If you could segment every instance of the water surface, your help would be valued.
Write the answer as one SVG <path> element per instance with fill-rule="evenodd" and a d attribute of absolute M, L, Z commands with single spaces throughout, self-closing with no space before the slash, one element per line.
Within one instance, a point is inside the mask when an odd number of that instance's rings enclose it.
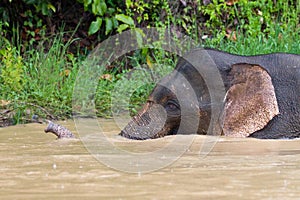
<path fill-rule="evenodd" d="M 85 198 L 104 199 L 162 199 L 166 198 L 193 199 L 298 199 L 300 195 L 300 140 L 273 140 L 241 139 L 221 137 L 210 153 L 205 157 L 199 157 L 199 151 L 203 142 L 207 140 L 207 136 L 196 136 L 193 143 L 183 155 L 175 162 L 168 166 L 150 173 L 127 173 L 109 168 L 93 157 L 79 139 L 63 140 L 56 140 L 55 135 L 43 133 L 46 124 L 25 124 L 0 129 L 0 195 L 1 199 L 81 199 Z M 120 129 L 114 125 L 112 120 L 101 120 L 101 124 L 107 136 L 112 138 L 113 144 L 122 149 L 138 153 L 150 152 L 163 147 L 174 140 L 174 136 L 154 140 L 142 141 L 130 141 L 116 136 Z M 74 121 L 58 122 L 67 127 L 76 134 Z M 111 155 L 106 152 L 108 157 Z"/>

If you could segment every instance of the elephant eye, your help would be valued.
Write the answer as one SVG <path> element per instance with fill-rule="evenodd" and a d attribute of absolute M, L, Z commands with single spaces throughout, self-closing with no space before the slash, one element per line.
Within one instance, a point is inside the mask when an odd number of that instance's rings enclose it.
<path fill-rule="evenodd" d="M 171 102 L 168 102 L 166 105 L 166 109 L 169 110 L 174 110 L 178 109 L 178 107 L 175 103 Z"/>

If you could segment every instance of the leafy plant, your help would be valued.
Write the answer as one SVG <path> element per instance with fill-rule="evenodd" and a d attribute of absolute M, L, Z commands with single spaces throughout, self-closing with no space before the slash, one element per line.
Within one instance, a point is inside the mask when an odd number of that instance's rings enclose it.
<path fill-rule="evenodd" d="M 25 29 L 26 37 L 29 38 L 29 44 L 31 45 L 35 42 L 42 39 L 45 35 L 46 26 L 43 23 L 42 19 L 41 19 L 35 15 L 34 16 L 31 10 L 27 10 L 23 15 L 26 19 L 24 22 L 24 26 L 23 26 Z"/>
<path fill-rule="evenodd" d="M 1 49 L 0 53 L 1 59 L 1 65 L 0 78 L 1 90 L 4 90 L 0 93 L 3 95 L 5 94 L 7 96 L 12 95 L 19 92 L 23 89 L 25 83 L 24 76 L 24 68 L 25 68 L 22 57 L 18 55 L 17 56 L 16 48 L 13 48 L 7 45 L 6 49 Z"/>
<path fill-rule="evenodd" d="M 167 59 L 160 53 L 163 53 L 159 50 L 154 49 L 152 52 L 154 60 L 150 63 L 141 65 L 139 63 L 136 59 L 141 59 L 137 57 L 142 54 L 137 54 L 132 57 L 130 57 L 132 62 L 135 67 L 130 70 L 125 70 L 118 74 L 116 71 L 106 71 L 102 73 L 104 73 L 100 78 L 96 94 L 96 107 L 98 116 L 105 117 L 110 117 L 114 114 L 121 114 L 125 111 L 128 111 L 133 114 L 136 114 L 146 100 L 149 94 L 154 87 L 156 83 L 160 80 L 160 78 L 171 72 L 174 68 L 175 63 L 174 59 Z M 112 63 L 115 65 L 115 69 L 122 64 L 118 61 Z"/>
<path fill-rule="evenodd" d="M 30 5 L 34 5 L 36 9 L 36 12 L 40 12 L 44 15 L 49 16 L 54 12 L 56 12 L 56 8 L 55 7 L 51 2 L 50 0 L 23 0 L 26 4 Z M 11 0 L 11 2 L 13 1 L 15 0 Z"/>
<path fill-rule="evenodd" d="M 89 27 L 88 34 L 90 35 L 94 34 L 99 31 L 101 27 L 105 27 L 104 30 L 104 34 L 107 35 L 111 33 L 113 31 L 117 29 L 119 33 L 120 32 L 130 27 L 134 27 L 134 22 L 131 17 L 128 16 L 121 12 L 121 9 L 114 4 L 113 1 L 97 0 L 77 0 L 84 5 L 84 7 L 85 11 L 89 11 L 91 13 L 95 16 L 95 20 L 91 22 L 90 26 Z M 119 24 L 119 22 L 123 23 L 124 24 Z"/>

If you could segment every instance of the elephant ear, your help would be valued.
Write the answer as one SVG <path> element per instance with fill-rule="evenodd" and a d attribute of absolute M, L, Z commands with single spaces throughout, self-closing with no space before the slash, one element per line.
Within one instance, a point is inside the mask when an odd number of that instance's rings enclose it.
<path fill-rule="evenodd" d="M 273 117 L 280 113 L 279 111 L 275 93 L 271 78 L 267 71 L 259 65 L 245 64 L 234 64 L 229 74 L 229 80 L 230 84 L 224 100 L 224 108 L 220 120 L 223 134 L 227 136 L 238 137 L 246 137 L 255 132 L 264 128 Z"/>

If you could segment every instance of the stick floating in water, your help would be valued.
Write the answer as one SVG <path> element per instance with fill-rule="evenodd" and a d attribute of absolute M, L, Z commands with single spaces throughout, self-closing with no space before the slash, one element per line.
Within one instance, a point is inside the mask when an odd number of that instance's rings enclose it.
<path fill-rule="evenodd" d="M 44 131 L 47 133 L 50 132 L 54 134 L 59 138 L 57 139 L 66 138 L 75 138 L 74 134 L 72 134 L 72 132 L 63 126 L 58 124 L 53 123 L 52 121 L 48 121 L 48 125 L 45 129 Z"/>

